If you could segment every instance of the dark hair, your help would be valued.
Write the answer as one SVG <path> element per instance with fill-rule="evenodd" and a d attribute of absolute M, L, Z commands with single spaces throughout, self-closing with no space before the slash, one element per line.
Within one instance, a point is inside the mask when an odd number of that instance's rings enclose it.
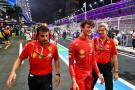
<path fill-rule="evenodd" d="M 135 29 L 133 29 L 133 32 L 135 32 Z"/>
<path fill-rule="evenodd" d="M 94 27 L 95 25 L 93 21 L 91 20 L 86 20 L 82 22 L 80 26 L 83 28 L 84 28 L 86 24 L 87 24 Z"/>
<path fill-rule="evenodd" d="M 45 26 L 41 26 L 37 28 L 37 34 L 38 36 L 40 31 L 43 32 L 49 32 L 49 29 Z"/>

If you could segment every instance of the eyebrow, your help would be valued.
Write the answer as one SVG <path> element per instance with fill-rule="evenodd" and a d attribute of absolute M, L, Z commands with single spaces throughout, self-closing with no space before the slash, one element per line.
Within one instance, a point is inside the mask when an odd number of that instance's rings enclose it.
<path fill-rule="evenodd" d="M 46 37 L 50 35 L 39 35 L 42 37 L 46 36 Z"/>

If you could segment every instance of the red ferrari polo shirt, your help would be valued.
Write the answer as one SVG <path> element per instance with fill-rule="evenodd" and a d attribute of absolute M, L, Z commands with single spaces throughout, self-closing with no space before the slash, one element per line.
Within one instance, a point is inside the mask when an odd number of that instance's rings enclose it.
<path fill-rule="evenodd" d="M 38 42 L 40 41 L 34 40 L 31 42 L 28 43 L 28 45 L 27 43 L 23 49 L 22 53 L 20 55 L 20 59 L 21 61 L 27 58 L 28 57 L 29 57 L 30 69 L 30 73 L 37 75 L 44 75 L 49 73 L 52 72 L 52 59 L 54 58 L 56 60 L 59 58 L 58 53 L 57 47 L 56 45 L 52 43 L 48 43 L 43 46 L 45 47 L 42 47 L 40 43 Z"/>
<path fill-rule="evenodd" d="M 108 37 L 107 38 L 104 42 L 105 43 L 102 43 L 102 39 L 100 38 L 96 38 L 96 40 L 94 40 L 95 44 L 95 48 L 96 54 L 97 63 L 102 64 L 106 64 L 110 62 L 111 60 L 111 56 L 116 55 L 117 55 L 117 50 L 114 42 L 113 39 L 112 39 Z"/>

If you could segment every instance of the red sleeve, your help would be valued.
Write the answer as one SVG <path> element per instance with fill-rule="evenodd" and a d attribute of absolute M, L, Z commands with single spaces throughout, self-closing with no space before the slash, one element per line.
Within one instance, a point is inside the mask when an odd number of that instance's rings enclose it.
<path fill-rule="evenodd" d="M 98 76 L 99 72 L 100 73 L 97 65 L 97 61 L 95 57 L 95 50 L 93 53 L 93 62 L 92 62 L 94 70 Z"/>
<path fill-rule="evenodd" d="M 27 52 L 28 48 L 28 44 L 26 44 L 23 49 L 20 55 L 19 56 L 21 61 L 22 61 L 28 57 L 28 50 Z"/>
<path fill-rule="evenodd" d="M 111 39 L 111 44 L 112 46 L 111 51 L 111 55 L 117 55 L 117 51 L 116 46 L 113 39 L 112 41 Z"/>
<path fill-rule="evenodd" d="M 74 69 L 74 56 L 75 52 L 73 42 L 71 42 L 69 46 L 69 70 L 71 77 L 72 78 L 73 78 L 75 74 Z"/>
<path fill-rule="evenodd" d="M 58 52 L 58 49 L 56 45 L 55 44 L 55 49 L 54 58 L 56 61 L 59 57 Z"/>

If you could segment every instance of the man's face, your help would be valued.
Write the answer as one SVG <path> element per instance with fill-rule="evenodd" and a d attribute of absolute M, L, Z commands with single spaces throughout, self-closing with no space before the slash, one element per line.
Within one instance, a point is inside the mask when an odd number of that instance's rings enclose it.
<path fill-rule="evenodd" d="M 107 36 L 107 32 L 108 33 L 104 26 L 102 26 L 98 28 L 98 31 L 100 35 L 100 37 L 104 37 Z"/>
<path fill-rule="evenodd" d="M 49 32 L 39 32 L 39 36 L 38 37 L 39 41 L 43 44 L 47 42 L 48 42 L 49 38 Z"/>
<path fill-rule="evenodd" d="M 90 36 L 92 33 L 93 26 L 91 26 L 87 24 L 83 27 L 85 28 L 82 28 L 82 32 L 83 32 L 85 36 Z"/>

